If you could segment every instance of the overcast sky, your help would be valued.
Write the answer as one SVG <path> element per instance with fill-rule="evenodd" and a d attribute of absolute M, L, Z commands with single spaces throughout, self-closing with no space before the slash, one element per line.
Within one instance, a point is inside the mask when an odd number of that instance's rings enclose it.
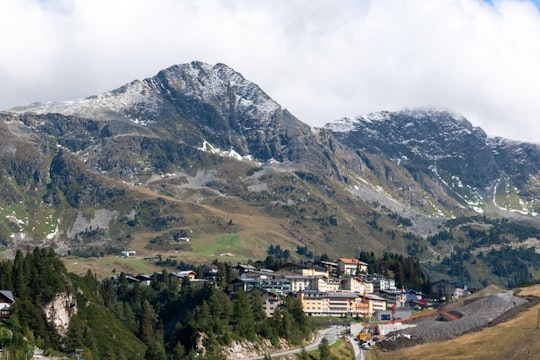
<path fill-rule="evenodd" d="M 212 1 L 208 0 L 0 0 L 0 110 L 36 101 L 77 99 L 110 90 L 136 79 L 144 79 L 171 65 L 198 60 L 209 63 L 225 63 L 252 81 L 301 120 L 311 125 L 319 126 L 345 116 L 354 116 L 382 110 L 397 110 L 408 107 L 427 106 L 443 107 L 465 115 L 474 125 L 481 127 L 490 135 L 540 143 L 540 11 L 533 1 L 525 0 L 327 0 Z"/>

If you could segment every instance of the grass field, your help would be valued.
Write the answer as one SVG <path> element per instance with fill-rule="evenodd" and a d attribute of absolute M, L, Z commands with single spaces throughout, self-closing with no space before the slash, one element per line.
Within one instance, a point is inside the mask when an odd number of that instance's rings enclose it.
<path fill-rule="evenodd" d="M 334 344 L 330 345 L 330 351 L 332 359 L 339 360 L 349 360 L 354 359 L 354 352 L 350 343 L 344 339 L 340 338 Z M 320 360 L 319 350 L 314 350 L 307 353 L 310 360 Z M 282 360 L 291 359 L 291 357 L 282 357 L 278 358 L 273 358 L 275 359 Z"/>
<path fill-rule="evenodd" d="M 161 271 L 162 268 L 155 266 L 152 261 L 145 260 L 141 257 L 135 257 L 127 259 L 114 256 L 108 256 L 100 258 L 89 258 L 67 257 L 63 258 L 63 261 L 69 271 L 83 276 L 89 270 L 96 274 L 101 279 L 111 276 L 114 272 L 118 273 L 123 272 L 134 275 L 141 274 L 153 274 L 154 271 Z"/>
<path fill-rule="evenodd" d="M 372 353 L 374 359 L 381 360 L 416 359 L 457 359 L 461 360 L 466 359 L 482 360 L 495 359 L 537 359 L 540 353 L 540 330 L 538 326 L 538 316 L 540 316 L 540 303 L 520 313 L 514 318 L 493 327 L 486 327 L 480 331 L 464 335 L 454 339 L 442 342 L 425 344 L 392 352 L 382 352 L 374 349 Z M 523 296 L 540 296 L 540 284 L 530 287 L 520 289 L 518 293 Z"/>
<path fill-rule="evenodd" d="M 239 244 L 241 240 L 239 234 L 235 233 L 230 234 L 223 234 L 218 237 L 214 242 L 203 244 L 199 243 L 195 243 L 192 245 L 194 252 L 198 254 L 199 257 L 204 258 L 208 258 L 217 257 L 223 254 L 229 254 L 232 256 L 236 256 L 241 250 Z"/>
<path fill-rule="evenodd" d="M 331 354 L 337 359 L 349 360 L 354 358 L 354 352 L 350 343 L 349 342 L 342 339 L 339 339 L 336 343 L 331 345 L 330 348 Z M 320 359 L 317 357 L 315 357 L 315 359 Z"/>

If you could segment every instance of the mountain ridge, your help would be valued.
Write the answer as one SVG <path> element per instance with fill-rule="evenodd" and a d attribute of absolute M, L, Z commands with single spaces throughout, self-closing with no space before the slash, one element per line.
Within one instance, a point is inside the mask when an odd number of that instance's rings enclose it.
<path fill-rule="evenodd" d="M 475 127 L 461 115 L 438 109 L 408 110 L 404 111 L 377 113 L 351 119 L 345 118 L 325 126 L 350 148 L 370 153 L 382 153 L 395 162 L 407 168 L 424 168 L 423 172 L 442 179 L 440 172 L 445 172 L 450 175 L 455 185 L 450 185 L 448 180 L 442 182 L 456 192 L 459 187 L 468 187 L 475 192 L 475 198 L 487 196 L 489 192 L 495 191 L 493 183 L 499 181 L 501 177 L 508 176 L 511 185 L 523 186 L 539 173 L 540 145 L 510 141 L 500 138 L 489 138 L 481 128 Z M 536 202 L 538 193 L 534 193 L 528 200 Z"/>
<path fill-rule="evenodd" d="M 6 251 L 26 245 L 58 244 L 60 250 L 87 254 L 110 253 L 127 246 L 138 246 L 140 251 L 179 251 L 187 256 L 201 256 L 203 247 L 213 245 L 222 234 L 234 233 L 247 244 L 238 248 L 238 259 L 265 257 L 264 244 L 277 243 L 287 247 L 308 246 L 336 257 L 360 248 L 381 252 L 390 250 L 404 253 L 410 241 L 408 232 L 423 239 L 438 233 L 447 219 L 482 214 L 539 226 L 540 172 L 540 146 L 491 138 L 460 115 L 438 109 L 411 109 L 400 112 L 382 112 L 335 122 L 316 129 L 297 119 L 256 85 L 226 65 L 195 62 L 165 68 L 149 79 L 137 80 L 109 92 L 79 100 L 31 104 L 0 113 L 1 158 L 0 169 L 0 239 Z M 180 246 L 176 240 L 191 230 L 201 242 Z M 249 215 L 257 215 L 257 223 L 249 223 Z M 81 219 L 87 219 L 88 229 L 72 224 L 84 224 Z M 105 224 L 100 214 L 112 214 Z M 218 252 L 203 256 L 216 257 Z"/>

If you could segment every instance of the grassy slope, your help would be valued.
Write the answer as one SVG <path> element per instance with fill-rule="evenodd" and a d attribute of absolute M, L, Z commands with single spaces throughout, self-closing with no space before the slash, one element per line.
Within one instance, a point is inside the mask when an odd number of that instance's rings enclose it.
<path fill-rule="evenodd" d="M 63 258 L 63 261 L 68 271 L 81 275 L 85 275 L 89 270 L 100 278 L 110 277 L 113 273 L 113 268 L 118 273 L 123 272 L 136 275 L 139 274 L 151 274 L 155 271 L 160 271 L 163 269 L 152 264 L 152 262 L 145 260 L 141 257 L 126 259 L 114 256 L 106 256 L 101 258 L 89 258 L 67 257 Z"/>
<path fill-rule="evenodd" d="M 454 339 L 442 342 L 425 344 L 393 352 L 384 353 L 376 350 L 374 356 L 377 360 L 412 359 L 472 359 L 476 360 L 489 359 L 532 359 L 540 353 L 540 331 L 537 327 L 537 318 L 540 313 L 540 304 L 526 310 L 513 319 L 499 324 L 493 327 L 487 327 L 480 331 L 464 335 Z M 520 289 L 519 296 L 540 296 L 540 284 L 530 287 Z"/>
<path fill-rule="evenodd" d="M 330 352 L 333 357 L 333 359 L 338 360 L 351 360 L 354 356 L 354 352 L 351 345 L 346 341 L 340 338 L 334 344 L 330 345 Z M 319 350 L 308 351 L 308 356 L 310 360 L 316 360 L 320 359 Z M 281 360 L 292 359 L 289 355 L 288 357 L 280 357 L 275 359 Z M 300 355 L 294 355 L 298 357 Z"/>

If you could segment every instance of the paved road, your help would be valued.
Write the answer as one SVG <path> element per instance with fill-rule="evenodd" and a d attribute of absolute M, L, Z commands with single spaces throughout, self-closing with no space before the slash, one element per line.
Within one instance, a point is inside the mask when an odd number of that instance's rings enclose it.
<path fill-rule="evenodd" d="M 306 351 L 310 351 L 318 349 L 318 347 L 322 339 L 325 338 L 328 340 L 329 345 L 335 343 L 341 332 L 346 327 L 340 326 L 335 326 L 319 331 L 316 336 L 315 341 L 311 344 L 304 347 Z M 298 348 L 289 350 L 282 352 L 270 354 L 271 357 L 285 356 L 302 352 L 303 348 Z M 261 356 L 246 358 L 246 360 L 252 360 L 263 359 L 265 355 Z M 359 359 L 364 359 L 362 358 L 356 358 Z"/>
<path fill-rule="evenodd" d="M 349 335 L 348 338 L 353 348 L 354 352 L 354 359 L 357 360 L 364 360 L 364 355 L 363 351 L 360 347 L 360 343 L 358 342 L 356 337 L 352 335 Z"/>

